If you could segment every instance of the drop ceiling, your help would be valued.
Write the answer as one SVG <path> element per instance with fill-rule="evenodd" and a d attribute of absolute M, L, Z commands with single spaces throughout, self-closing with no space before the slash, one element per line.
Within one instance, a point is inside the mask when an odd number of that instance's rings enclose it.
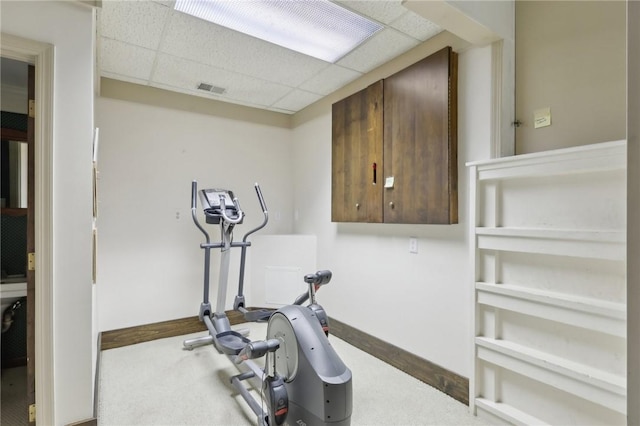
<path fill-rule="evenodd" d="M 404 7 L 401 1 L 334 1 L 344 7 L 385 25 L 383 29 L 357 48 L 333 64 L 319 60 L 173 10 L 173 1 L 125 1 L 105 0 L 98 12 L 98 66 L 100 76 L 241 105 L 290 114 L 295 113 L 441 32 L 441 28 Z M 210 91 L 197 89 L 203 83 L 214 89 Z"/>

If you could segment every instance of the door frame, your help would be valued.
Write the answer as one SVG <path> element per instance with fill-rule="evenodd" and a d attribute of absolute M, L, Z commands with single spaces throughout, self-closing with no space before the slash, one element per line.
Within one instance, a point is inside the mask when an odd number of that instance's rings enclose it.
<path fill-rule="evenodd" d="M 53 196 L 53 106 L 54 46 L 3 33 L 0 39 L 0 55 L 9 58 L 35 65 L 35 137 L 34 141 L 35 169 L 34 189 L 35 193 L 35 251 L 37 255 L 35 273 L 35 365 L 36 419 L 39 424 L 54 424 L 54 373 L 53 340 Z"/>

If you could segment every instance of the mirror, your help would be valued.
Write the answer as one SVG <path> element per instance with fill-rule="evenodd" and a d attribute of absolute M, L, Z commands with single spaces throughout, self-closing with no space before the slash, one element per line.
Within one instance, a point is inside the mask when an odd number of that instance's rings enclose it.
<path fill-rule="evenodd" d="M 28 146 L 27 142 L 4 140 L 1 141 L 0 157 L 1 157 L 0 173 L 1 171 L 0 207 L 5 208 L 27 208 L 28 150 Z"/>

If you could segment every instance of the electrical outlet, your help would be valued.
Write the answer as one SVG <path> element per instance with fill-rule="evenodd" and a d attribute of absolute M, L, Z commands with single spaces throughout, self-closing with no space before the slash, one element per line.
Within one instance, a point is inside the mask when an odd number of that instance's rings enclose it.
<path fill-rule="evenodd" d="M 409 242 L 409 252 L 412 253 L 417 254 L 418 252 L 418 239 L 414 237 L 410 237 Z"/>
<path fill-rule="evenodd" d="M 180 221 L 185 219 L 186 218 L 190 218 L 190 211 L 184 208 L 180 207 L 176 207 L 175 209 L 175 213 L 174 217 L 176 221 Z"/>

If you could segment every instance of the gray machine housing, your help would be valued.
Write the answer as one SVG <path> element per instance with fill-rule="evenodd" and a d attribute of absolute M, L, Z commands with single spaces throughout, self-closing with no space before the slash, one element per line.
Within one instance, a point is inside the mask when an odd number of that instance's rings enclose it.
<path fill-rule="evenodd" d="M 286 424 L 314 426 L 326 425 L 345 426 L 349 425 L 352 411 L 352 377 L 351 372 L 342 361 L 330 343 L 314 311 L 305 306 L 287 305 L 277 310 L 270 319 L 267 334 L 267 339 L 281 338 L 280 334 L 291 330 L 297 338 L 296 354 L 286 353 L 290 348 L 286 345 L 282 345 L 275 352 L 267 354 L 267 365 L 276 365 L 284 377 L 289 397 L 289 411 Z M 293 371 L 280 365 L 287 364 L 292 355 L 297 357 Z M 282 327 L 281 323 L 286 320 L 291 328 Z M 270 361 L 271 356 L 276 358 L 275 364 Z M 293 373 L 293 378 L 286 375 Z"/>

